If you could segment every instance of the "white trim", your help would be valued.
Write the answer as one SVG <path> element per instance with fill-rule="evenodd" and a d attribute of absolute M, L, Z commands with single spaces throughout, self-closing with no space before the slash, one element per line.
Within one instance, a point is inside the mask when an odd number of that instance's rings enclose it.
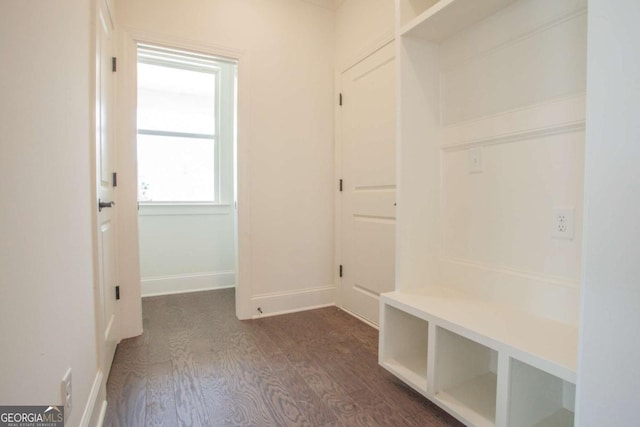
<path fill-rule="evenodd" d="M 188 215 L 228 215 L 232 213 L 231 204 L 202 203 L 183 203 L 159 202 L 155 203 L 147 202 L 140 202 L 138 216 L 165 216 Z"/>
<path fill-rule="evenodd" d="M 336 287 L 330 284 L 329 286 L 316 288 L 266 294 L 255 295 L 252 299 L 253 314 L 252 319 L 302 311 L 331 306 L 335 306 L 334 297 Z M 262 313 L 257 312 L 259 307 L 262 311 Z"/>
<path fill-rule="evenodd" d="M 340 75 L 346 72 L 364 60 L 389 44 L 395 41 L 395 36 L 392 30 L 384 34 L 375 41 L 369 46 L 358 53 L 351 58 L 345 61 L 346 62 L 339 67 L 339 73 Z"/>
<path fill-rule="evenodd" d="M 146 297 L 164 295 L 220 289 L 230 288 L 235 286 L 235 271 L 221 271 L 219 272 L 213 272 L 153 277 L 142 278 L 141 282 L 142 294 L 142 298 Z"/>
<path fill-rule="evenodd" d="M 103 426 L 106 415 L 108 404 L 107 405 L 107 400 L 103 400 L 102 403 L 101 408 L 97 422 L 95 425 L 97 427 L 101 427 Z"/>
<path fill-rule="evenodd" d="M 379 325 L 377 325 L 353 312 L 348 309 L 344 307 L 339 307 L 340 309 L 349 315 L 366 324 L 372 327 L 377 330 L 381 329 L 380 328 Z"/>
<path fill-rule="evenodd" d="M 82 427 L 86 427 L 90 426 L 91 421 L 95 414 L 94 413 L 98 396 L 99 396 L 102 385 L 103 375 L 102 370 L 98 370 L 95 377 L 84 412 L 81 419 L 79 426 Z M 106 412 L 106 402 L 105 400 L 101 406 L 101 410 L 97 425 L 101 426 L 104 418 L 104 412 Z"/>
<path fill-rule="evenodd" d="M 250 176 L 249 172 L 250 154 L 249 146 L 250 142 L 251 116 L 250 79 L 249 74 L 251 70 L 250 57 L 248 50 L 176 37 L 171 35 L 154 33 L 125 26 L 121 30 L 125 56 L 134 57 L 129 59 L 134 62 L 136 42 L 142 42 L 194 51 L 237 60 L 238 71 L 236 160 L 236 190 L 237 198 L 233 204 L 237 218 L 236 234 L 237 232 L 236 314 L 239 319 L 251 318 L 252 310 L 251 300 L 252 288 L 250 281 L 251 271 L 250 188 Z M 127 119 L 128 112 L 121 112 L 120 116 L 124 118 L 119 134 L 123 141 L 130 140 L 136 133 L 135 122 Z M 127 90 L 130 99 L 125 102 L 126 108 L 135 110 L 135 81 L 130 81 Z M 130 233 L 137 235 L 138 231 L 137 220 L 119 224 Z M 138 253 L 124 253 L 120 256 L 139 257 Z M 135 79 L 135 71 L 132 76 L 126 74 L 125 79 Z M 129 301 L 139 307 L 140 301 Z"/>
<path fill-rule="evenodd" d="M 522 141 L 558 134 L 585 130 L 585 115 L 586 97 L 585 93 L 581 93 L 525 107 L 466 121 L 452 125 L 443 128 L 443 140 L 441 148 L 446 151 L 464 150 L 474 146 L 492 145 Z"/>
<path fill-rule="evenodd" d="M 342 217 L 343 213 L 342 192 L 339 191 L 339 180 L 343 178 L 342 149 L 342 107 L 339 103 L 339 97 L 342 92 L 342 82 L 343 72 L 334 71 L 334 83 L 336 90 L 334 100 L 334 180 L 335 190 L 333 199 L 334 203 L 334 247 L 333 282 L 336 286 L 335 298 L 334 299 L 335 303 L 338 307 L 342 307 L 342 279 L 339 275 L 339 266 L 342 260 L 342 234 L 343 222 Z"/>
<path fill-rule="evenodd" d="M 576 289 L 580 287 L 579 279 L 569 278 L 557 276 L 546 275 L 534 272 L 527 271 L 479 262 L 473 260 L 453 257 L 451 256 L 441 256 L 440 261 L 444 263 L 454 264 L 468 268 L 480 269 L 488 272 L 511 276 L 527 280 L 538 282 L 542 282 L 551 285 Z"/>
<path fill-rule="evenodd" d="M 142 43 L 156 45 L 163 47 L 186 50 L 207 55 L 219 56 L 223 58 L 231 59 L 236 61 L 242 58 L 247 52 L 242 49 L 232 48 L 211 43 L 202 43 L 202 42 L 164 34 L 151 33 L 147 31 L 123 25 L 122 30 L 136 43 Z"/>
<path fill-rule="evenodd" d="M 315 306 L 305 307 L 301 308 L 297 308 L 270 313 L 265 313 L 252 316 L 252 320 L 263 318 L 278 316 L 282 315 L 295 313 L 312 310 L 330 307 L 334 307 L 335 305 L 333 302 L 328 304 L 323 304 Z"/>

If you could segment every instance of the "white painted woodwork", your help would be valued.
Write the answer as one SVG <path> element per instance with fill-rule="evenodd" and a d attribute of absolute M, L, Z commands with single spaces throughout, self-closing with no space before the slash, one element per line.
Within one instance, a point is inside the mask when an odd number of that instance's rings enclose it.
<path fill-rule="evenodd" d="M 496 114 L 444 126 L 442 130 L 442 149 L 446 151 L 467 149 L 472 147 L 505 144 L 513 142 L 522 142 L 543 137 L 566 133 L 583 131 L 585 127 L 585 94 L 583 93 L 506 111 Z"/>
<path fill-rule="evenodd" d="M 230 288 L 235 286 L 235 279 L 236 275 L 234 270 L 228 271 L 220 271 L 189 274 L 179 274 L 173 275 L 144 277 L 141 281 L 141 288 L 142 296 L 145 297 L 202 291 L 209 290 Z"/>
<path fill-rule="evenodd" d="M 331 306 L 334 306 L 335 290 L 335 286 L 327 286 L 323 287 L 313 288 L 293 291 L 276 292 L 255 294 L 252 300 L 252 311 L 257 314 L 253 314 L 252 319 L 263 317 L 290 313 Z M 269 311 L 266 313 L 264 307 L 269 307 Z M 262 309 L 262 313 L 258 312 L 258 308 Z"/>
<path fill-rule="evenodd" d="M 341 111 L 342 173 L 343 184 L 342 205 L 342 257 L 343 273 L 341 291 L 341 299 L 343 307 L 374 324 L 378 323 L 380 293 L 394 290 L 395 240 L 395 58 L 394 45 L 390 43 L 342 74 L 342 86 L 343 103 Z"/>
<path fill-rule="evenodd" d="M 397 42 L 400 65 L 398 143 L 399 163 L 397 263 L 397 290 L 419 290 L 427 286 L 453 286 L 474 296 L 572 324 L 577 324 L 581 260 L 584 115 L 584 93 L 573 93 L 575 82 L 584 81 L 584 51 L 585 42 L 585 3 L 580 1 L 560 2 L 539 2 L 524 1 L 515 3 L 438 44 L 408 36 L 401 37 Z M 446 104 L 465 104 L 468 99 L 449 96 L 443 88 L 447 71 L 485 62 L 493 69 L 508 68 L 518 56 L 516 47 L 525 40 L 539 47 L 546 45 L 549 34 L 554 35 L 557 45 L 571 51 L 571 55 L 550 54 L 541 59 L 540 82 L 545 99 L 527 99 L 527 105 L 517 105 L 513 81 L 506 80 L 493 94 L 497 111 L 480 106 L 464 119 L 447 120 L 444 110 Z M 578 232 L 571 241 L 551 239 L 551 211 L 560 207 L 575 207 Z M 483 173 L 468 174 L 468 150 L 477 147 L 483 151 Z M 573 71 L 575 79 L 562 78 L 563 84 L 542 84 L 559 68 Z M 470 74 L 463 80 L 466 85 L 483 84 L 485 76 Z M 558 93 L 569 93 L 558 99 Z"/>
<path fill-rule="evenodd" d="M 579 304 L 582 261 L 582 222 L 585 116 L 586 46 L 586 0 L 547 1 L 397 0 L 398 118 L 398 179 L 396 292 L 381 295 L 380 364 L 468 425 L 533 425 L 558 420 L 573 423 L 571 400 L 575 398 Z M 403 354 L 420 354 L 427 366 L 426 375 L 417 375 L 414 366 L 423 366 L 410 358 L 387 360 L 389 336 L 397 334 L 400 325 L 420 336 L 413 350 L 404 348 Z M 558 208 L 575 208 L 576 233 L 572 240 L 552 239 L 552 211 Z M 533 402 L 533 413 L 527 413 L 518 398 L 543 399 L 546 387 L 553 387 L 552 402 Z M 480 171 L 470 170 L 470 150 L 477 150 L 482 160 Z M 416 318 L 399 322 L 387 305 Z M 426 322 L 429 330 L 426 355 L 422 332 Z M 525 364 L 534 371 L 512 368 L 512 361 Z"/>
<path fill-rule="evenodd" d="M 575 385 L 517 360 L 511 359 L 511 366 L 509 394 L 509 425 L 518 426 L 533 426 L 550 425 L 569 426 L 573 425 L 573 421 L 575 390 Z"/>
<path fill-rule="evenodd" d="M 96 49 L 96 84 L 98 88 L 96 104 L 96 182 L 98 199 L 103 202 L 115 202 L 116 193 L 112 183 L 112 173 L 116 171 L 115 164 L 115 152 L 113 108 L 115 86 L 114 81 L 115 75 L 112 71 L 112 60 L 114 49 L 113 33 L 114 27 L 111 15 L 106 2 L 101 1 L 97 10 Z M 101 364 L 104 377 L 108 378 L 116 347 L 120 339 L 119 311 L 115 291 L 117 284 L 117 262 L 116 211 L 117 205 L 109 208 L 104 208 L 97 213 L 98 239 L 99 300 L 97 307 L 100 316 Z"/>
<path fill-rule="evenodd" d="M 638 121 L 640 110 L 640 91 L 638 85 L 640 70 L 640 25 L 640 3 L 633 0 L 613 2 L 605 0 L 590 0 L 588 30 L 587 119 L 585 181 L 585 234 L 578 376 L 576 425 L 585 427 L 634 425 L 638 423 L 638 397 L 640 393 L 640 341 L 637 334 L 640 321 L 640 264 L 637 257 L 640 252 L 640 205 L 639 190 L 640 128 Z"/>
<path fill-rule="evenodd" d="M 508 42 L 489 51 L 480 52 L 450 67 L 443 66 L 442 79 L 442 118 L 445 125 L 494 114 L 519 107 L 532 105 L 551 99 L 564 97 L 584 92 L 586 75 L 586 9 L 568 18 L 563 16 L 530 34 L 513 39 Z M 507 96 L 503 96 L 504 87 L 512 88 Z M 442 50 L 447 50 L 448 46 L 444 46 Z"/>
<path fill-rule="evenodd" d="M 116 96 L 118 108 L 115 109 L 117 126 L 116 145 L 118 172 L 118 204 L 116 212 L 118 222 L 117 235 L 118 248 L 117 252 L 118 278 L 121 296 L 119 303 L 121 319 L 120 325 L 121 339 L 138 336 L 143 333 L 140 275 L 140 265 L 138 228 L 137 179 L 137 147 L 134 143 L 137 133 L 137 120 L 135 112 L 137 99 L 136 74 L 137 60 L 135 43 L 129 38 L 124 36 L 121 23 L 118 19 L 116 35 L 119 47 L 116 51 L 118 59 L 118 69 L 116 81 Z"/>
<path fill-rule="evenodd" d="M 384 339 L 384 343 L 380 343 L 379 359 L 383 365 L 397 376 L 425 393 L 427 389 L 427 379 L 429 326 L 428 322 L 418 317 L 411 315 L 388 304 L 381 304 L 381 313 L 380 318 L 384 320 L 386 330 L 393 330 L 394 333 L 381 335 L 380 340 Z"/>
<path fill-rule="evenodd" d="M 511 416 L 534 424 L 553 415 L 563 419 L 564 410 L 572 412 L 575 392 L 578 329 L 574 326 L 546 319 L 518 310 L 490 303 L 447 288 L 433 288 L 418 294 L 397 291 L 381 295 L 381 312 L 379 361 L 381 365 L 459 419 L 472 425 L 525 425 L 505 421 Z M 551 402 L 543 401 L 549 387 L 554 394 Z M 499 368 L 504 363 L 511 363 L 511 368 Z M 435 333 L 427 333 L 427 324 Z"/>
<path fill-rule="evenodd" d="M 519 359 L 531 365 L 571 382 L 575 382 L 575 373 L 577 361 L 577 327 L 571 325 L 542 318 L 522 311 L 491 303 L 445 288 L 433 288 L 419 294 L 396 291 L 382 295 L 382 299 L 393 306 L 414 316 L 429 321 L 438 320 L 438 324 L 468 338 L 490 347 L 503 346 L 509 347 Z"/>

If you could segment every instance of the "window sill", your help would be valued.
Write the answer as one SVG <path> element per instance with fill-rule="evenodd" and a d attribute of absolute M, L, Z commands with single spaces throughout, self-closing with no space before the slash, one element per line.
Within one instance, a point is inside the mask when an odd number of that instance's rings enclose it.
<path fill-rule="evenodd" d="M 144 202 L 139 202 L 138 207 L 138 212 L 139 216 L 161 216 L 184 215 L 229 215 L 231 212 L 231 204 L 205 203 L 182 203 L 158 202 L 154 203 Z"/>

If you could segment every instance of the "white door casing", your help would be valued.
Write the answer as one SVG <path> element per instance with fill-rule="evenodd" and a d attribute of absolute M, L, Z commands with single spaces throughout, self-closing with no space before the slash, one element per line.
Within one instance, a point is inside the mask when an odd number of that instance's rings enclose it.
<path fill-rule="evenodd" d="M 342 93 L 341 122 L 342 166 L 343 191 L 342 196 L 342 268 L 341 297 L 343 307 L 377 326 L 379 319 L 379 293 L 395 290 L 395 207 L 396 190 L 395 171 L 395 60 L 394 43 L 389 43 L 343 73 L 341 80 Z"/>
<path fill-rule="evenodd" d="M 96 148 L 95 152 L 96 164 L 96 186 L 98 199 L 96 203 L 108 203 L 116 201 L 112 175 L 115 170 L 115 144 L 113 140 L 113 132 L 112 111 L 114 87 L 114 75 L 112 70 L 113 32 L 113 23 L 106 1 L 100 1 L 97 9 L 96 24 Z M 108 377 L 116 346 L 119 340 L 118 308 L 116 298 L 117 267 L 116 262 L 116 224 L 115 205 L 97 210 L 97 229 L 98 281 L 96 315 L 99 345 L 99 366 L 103 373 L 103 379 Z"/>

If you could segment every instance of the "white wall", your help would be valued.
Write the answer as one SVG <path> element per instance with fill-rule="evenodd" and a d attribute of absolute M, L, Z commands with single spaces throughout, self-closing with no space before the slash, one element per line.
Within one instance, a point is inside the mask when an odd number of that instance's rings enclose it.
<path fill-rule="evenodd" d="M 640 3 L 633 0 L 613 2 L 605 0 L 589 0 L 586 163 L 585 174 L 585 234 L 583 300 L 581 323 L 580 356 L 578 369 L 577 426 L 629 426 L 638 424 L 637 404 L 640 393 L 640 344 L 636 326 L 640 324 L 640 228 L 637 221 L 640 216 L 640 175 L 638 167 L 640 156 L 640 129 L 637 124 L 640 111 L 640 61 L 637 54 L 640 49 Z"/>
<path fill-rule="evenodd" d="M 231 205 L 217 206 L 181 206 L 141 206 L 139 220 L 140 252 L 140 264 L 143 296 L 234 286 L 235 282 L 235 243 L 233 209 Z"/>
<path fill-rule="evenodd" d="M 333 126 L 334 12 L 320 3 L 295 0 L 254 1 L 246 0 L 192 0 L 177 2 L 165 0 L 143 0 L 135 2 L 117 1 L 119 25 L 130 33 L 153 35 L 198 45 L 208 45 L 241 51 L 243 57 L 239 66 L 239 144 L 246 148 L 238 162 L 247 169 L 239 171 L 239 214 L 242 224 L 244 212 L 249 212 L 248 226 L 241 230 L 239 287 L 249 294 L 250 305 L 239 313 L 241 317 L 254 315 L 258 306 L 270 313 L 333 303 L 333 140 Z M 250 242 L 245 250 L 242 241 Z"/>
<path fill-rule="evenodd" d="M 0 18 L 0 93 L 0 237 L 0 335 L 3 341 L 0 356 L 0 403 L 5 404 L 61 404 L 61 380 L 67 368 L 72 368 L 74 406 L 67 425 L 79 425 L 97 372 L 97 364 L 94 307 L 92 237 L 92 189 L 90 128 L 91 118 L 90 93 L 93 83 L 90 77 L 92 27 L 89 1 L 61 2 L 28 2 L 13 0 L 3 2 Z"/>
<path fill-rule="evenodd" d="M 336 34 L 336 71 L 340 73 L 344 71 L 346 67 L 352 66 L 355 62 L 362 59 L 374 49 L 393 38 L 394 34 L 394 0 L 341 0 L 336 10 L 335 30 Z"/>

